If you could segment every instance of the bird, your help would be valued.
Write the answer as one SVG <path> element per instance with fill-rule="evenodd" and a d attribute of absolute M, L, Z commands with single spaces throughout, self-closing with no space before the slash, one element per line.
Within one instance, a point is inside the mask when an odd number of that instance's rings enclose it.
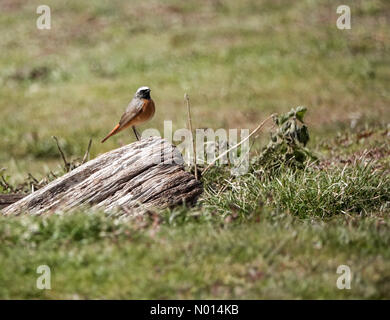
<path fill-rule="evenodd" d="M 100 143 L 104 143 L 107 139 L 123 130 L 131 126 L 135 135 L 137 140 L 140 141 L 140 136 L 135 127 L 137 125 L 145 122 L 151 119 L 155 112 L 155 105 L 150 95 L 151 89 L 146 86 L 141 86 L 136 92 L 133 98 L 127 107 L 118 124 L 114 128 Z"/>

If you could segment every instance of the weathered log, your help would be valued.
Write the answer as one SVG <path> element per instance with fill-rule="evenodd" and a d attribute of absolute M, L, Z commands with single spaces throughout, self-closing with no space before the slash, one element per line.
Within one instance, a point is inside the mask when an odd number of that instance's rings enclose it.
<path fill-rule="evenodd" d="M 178 149 L 166 140 L 158 137 L 150 137 L 103 154 L 75 169 L 15 203 L 2 210 L 3 215 L 26 213 L 39 214 L 57 211 L 65 211 L 84 205 L 103 209 L 104 211 L 109 212 L 121 209 L 126 212 L 139 213 L 152 208 L 162 208 L 171 207 L 182 203 L 191 204 L 195 203 L 202 190 L 201 183 L 195 179 L 193 175 L 185 171 L 183 165 L 183 159 Z"/>
<path fill-rule="evenodd" d="M 25 194 L 0 194 L 0 209 L 2 209 L 18 201 L 27 195 Z"/>

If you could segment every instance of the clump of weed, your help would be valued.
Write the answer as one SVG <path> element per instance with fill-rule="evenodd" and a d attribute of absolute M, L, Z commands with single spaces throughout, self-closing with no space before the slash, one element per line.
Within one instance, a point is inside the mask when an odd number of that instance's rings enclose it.
<path fill-rule="evenodd" d="M 302 218 L 329 217 L 340 214 L 367 214 L 371 212 L 387 212 L 390 207 L 390 178 L 373 157 L 366 157 L 370 153 L 365 153 L 346 162 L 344 167 L 330 163 L 326 166 L 320 165 L 316 158 L 306 147 L 309 137 L 308 129 L 303 120 L 306 111 L 305 107 L 298 107 L 285 114 L 273 117 L 276 128 L 271 134 L 271 140 L 258 157 L 252 161 L 250 170 L 247 174 L 235 177 L 227 175 L 222 168 L 215 169 L 214 175 L 205 180 L 205 195 L 201 202 L 204 208 L 211 212 L 215 212 L 223 217 L 234 216 L 244 219 L 255 217 L 265 209 L 288 213 Z"/>
<path fill-rule="evenodd" d="M 300 106 L 295 109 L 291 109 L 288 113 L 274 116 L 273 120 L 276 127 L 275 131 L 271 133 L 271 138 L 269 143 L 262 151 L 259 157 L 254 159 L 254 163 L 261 167 L 262 172 L 269 173 L 279 169 L 283 164 L 291 167 L 303 169 L 305 165 L 308 161 L 313 161 L 317 159 L 306 147 L 306 145 L 310 138 L 308 128 L 304 122 L 304 118 L 307 108 Z"/>

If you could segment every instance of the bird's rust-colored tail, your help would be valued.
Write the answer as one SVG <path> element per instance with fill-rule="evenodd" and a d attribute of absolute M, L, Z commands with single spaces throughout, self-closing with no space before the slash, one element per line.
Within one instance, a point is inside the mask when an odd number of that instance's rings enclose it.
<path fill-rule="evenodd" d="M 120 124 L 118 124 L 105 138 L 100 142 L 103 143 L 109 138 L 113 135 L 114 135 L 120 131 Z"/>

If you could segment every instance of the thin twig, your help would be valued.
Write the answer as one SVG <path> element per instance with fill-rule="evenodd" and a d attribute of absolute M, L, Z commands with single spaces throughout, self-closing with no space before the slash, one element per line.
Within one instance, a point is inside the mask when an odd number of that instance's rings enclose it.
<path fill-rule="evenodd" d="M 271 119 L 276 115 L 274 114 L 272 114 L 261 123 L 257 128 L 253 130 L 251 134 L 249 134 L 246 138 L 242 140 L 234 146 L 227 150 L 219 156 L 212 161 L 202 172 L 202 175 L 204 175 L 219 159 L 223 157 L 231 151 L 239 146 L 247 140 L 252 136 L 258 132 L 265 124 L 265 123 Z"/>
<path fill-rule="evenodd" d="M 92 144 L 92 139 L 90 139 L 89 142 L 87 149 L 82 161 L 82 164 L 84 164 L 87 160 L 89 156 L 90 149 Z"/>
<path fill-rule="evenodd" d="M 70 165 L 67 161 L 63 152 L 59 144 L 58 140 L 56 136 L 51 137 L 55 140 L 60 153 L 64 163 L 66 171 L 69 172 L 70 166 Z"/>
<path fill-rule="evenodd" d="M 34 183 L 39 184 L 39 181 L 30 173 L 28 173 L 28 176 Z"/>
<path fill-rule="evenodd" d="M 193 132 L 192 126 L 192 122 L 190 104 L 189 97 L 187 93 L 185 93 L 184 98 L 186 102 L 187 110 L 187 126 L 191 133 L 192 144 L 194 157 L 194 163 L 195 179 L 198 180 L 197 163 L 196 155 L 196 151 Z"/>
<path fill-rule="evenodd" d="M 231 184 L 232 181 L 234 177 L 233 177 L 228 180 L 225 179 L 225 180 L 227 183 L 218 191 L 217 196 L 218 196 L 223 192 L 225 191 L 229 184 Z M 249 154 L 249 153 L 251 150 L 254 144 L 254 141 L 253 141 L 249 149 L 240 162 L 236 167 L 240 167 L 247 154 Z"/>

